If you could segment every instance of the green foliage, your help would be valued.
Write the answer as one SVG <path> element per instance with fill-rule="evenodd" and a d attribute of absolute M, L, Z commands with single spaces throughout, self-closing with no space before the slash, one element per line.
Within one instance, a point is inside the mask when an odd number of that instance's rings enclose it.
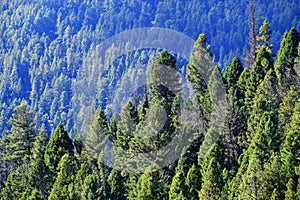
<path fill-rule="evenodd" d="M 243 68 L 241 62 L 238 57 L 235 57 L 232 62 L 226 69 L 225 74 L 224 72 L 224 77 L 226 81 L 226 84 L 228 88 L 236 86 L 237 83 L 242 72 L 243 72 Z"/>
<path fill-rule="evenodd" d="M 110 174 L 108 178 L 108 183 L 110 187 L 110 199 L 114 200 L 115 199 L 124 200 L 126 199 L 125 194 L 126 193 L 125 188 L 125 180 L 123 176 L 122 178 L 122 174 L 119 170 L 113 169 Z"/>
<path fill-rule="evenodd" d="M 171 200 L 176 199 L 180 199 L 179 197 L 186 194 L 185 181 L 185 177 L 183 171 L 179 170 L 178 170 L 175 175 L 172 181 L 169 192 L 169 199 Z M 182 199 L 184 199 L 183 197 Z"/>
<path fill-rule="evenodd" d="M 75 178 L 74 176 L 76 168 L 75 163 L 75 159 L 72 155 L 66 154 L 64 154 L 60 161 L 58 165 L 58 173 L 49 197 L 48 199 L 50 200 L 67 199 L 72 199 L 72 193 L 75 191 L 71 191 L 75 188 L 72 188 L 72 184 Z"/>
<path fill-rule="evenodd" d="M 297 85 L 298 81 L 298 78 L 294 68 L 295 62 L 295 57 L 296 59 L 298 53 L 297 50 L 300 39 L 299 34 L 295 28 L 292 28 L 289 32 L 285 34 L 281 42 L 280 49 L 278 53 L 278 57 L 276 62 L 275 64 L 275 68 L 276 74 L 278 78 L 280 93 L 281 97 L 285 96 L 285 95 L 292 85 Z"/>
<path fill-rule="evenodd" d="M 197 167 L 194 163 L 191 168 L 189 170 L 187 174 L 186 181 L 185 179 L 186 190 L 185 197 L 186 195 L 187 199 L 194 200 L 198 199 L 198 194 L 201 187 L 201 182 L 202 180 L 200 171 L 199 167 Z"/>
<path fill-rule="evenodd" d="M 54 133 L 50 139 L 48 144 L 47 145 L 45 153 L 45 162 L 47 166 L 48 166 L 52 173 L 57 174 L 55 173 L 59 171 L 57 167 L 61 159 L 64 154 L 68 154 L 73 155 L 74 153 L 74 148 L 72 142 L 72 141 L 65 130 L 62 124 L 60 124 L 56 129 Z"/>
<path fill-rule="evenodd" d="M 167 199 L 167 193 L 166 188 L 163 184 L 162 179 L 162 177 L 158 170 L 148 169 L 140 176 L 140 177 L 137 183 L 137 199 L 140 200 L 162 199 Z"/>
<path fill-rule="evenodd" d="M 20 105 L 15 108 L 16 114 L 13 114 L 11 119 L 12 129 L 11 129 L 8 137 L 9 141 L 9 145 L 8 147 L 10 150 L 8 155 L 6 159 L 10 162 L 11 168 L 13 170 L 24 163 L 28 162 L 30 158 L 32 151 L 34 141 L 36 134 L 34 130 L 33 113 L 29 108 L 28 104 L 23 101 Z"/>
<path fill-rule="evenodd" d="M 265 48 L 269 53 L 272 53 L 271 49 L 273 48 L 273 45 L 269 43 L 269 41 L 271 37 L 272 31 L 269 27 L 269 25 L 268 21 L 264 20 L 262 25 L 261 26 L 259 30 L 259 35 L 261 36 L 256 36 L 256 39 L 259 44 L 260 42 L 260 45 L 256 47 L 258 53 L 261 48 Z"/>

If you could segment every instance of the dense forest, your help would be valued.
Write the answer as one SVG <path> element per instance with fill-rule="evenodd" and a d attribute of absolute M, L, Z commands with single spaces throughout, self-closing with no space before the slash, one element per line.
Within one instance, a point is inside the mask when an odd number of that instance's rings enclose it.
<path fill-rule="evenodd" d="M 182 199 L 221 200 L 245 199 L 300 200 L 300 78 L 300 3 L 296 1 L 231 1 L 166 0 L 140 1 L 133 0 L 35 1 L 4 0 L 0 4 L 0 137 L 0 200 L 17 199 L 63 199 L 121 199 Z M 144 34 L 155 31 L 147 47 L 132 49 L 136 41 L 149 40 Z"/>

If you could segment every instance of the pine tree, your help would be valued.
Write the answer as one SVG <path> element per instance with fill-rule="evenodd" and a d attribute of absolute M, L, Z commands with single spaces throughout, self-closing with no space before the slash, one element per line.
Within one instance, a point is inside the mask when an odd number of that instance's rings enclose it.
<path fill-rule="evenodd" d="M 279 107 L 278 116 L 279 120 L 278 125 L 278 133 L 280 134 L 281 138 L 281 142 L 283 142 L 285 138 L 286 132 L 285 130 L 288 128 L 288 125 L 291 120 L 292 114 L 293 114 L 293 110 L 295 106 L 296 101 L 300 98 L 300 91 L 297 87 L 293 86 L 291 86 L 290 90 L 284 98 Z"/>
<path fill-rule="evenodd" d="M 88 161 L 84 161 L 81 165 L 80 168 L 77 173 L 75 179 L 75 187 L 77 195 L 77 196 L 81 196 L 81 195 L 83 188 L 82 189 L 84 182 L 85 178 L 92 173 L 92 170 L 90 166 L 87 162 Z"/>
<path fill-rule="evenodd" d="M 214 144 L 210 151 L 208 152 L 202 162 L 200 162 L 201 164 L 202 184 L 201 189 L 199 192 L 199 199 L 204 200 L 214 199 L 218 199 L 221 197 L 222 187 L 223 189 L 222 171 L 220 163 L 220 160 L 222 160 L 222 156 L 220 150 L 219 144 Z"/>
<path fill-rule="evenodd" d="M 186 181 L 185 179 L 186 190 L 186 194 L 187 199 L 194 200 L 198 199 L 198 194 L 201 188 L 201 182 L 202 180 L 200 171 L 199 167 L 196 166 L 198 165 L 193 164 L 191 168 L 189 170 L 187 174 Z"/>
<path fill-rule="evenodd" d="M 90 126 L 90 131 L 86 138 L 85 142 L 85 146 L 88 154 L 90 157 L 90 159 L 95 161 L 95 162 L 99 161 L 103 161 L 104 158 L 102 158 L 103 155 L 105 150 L 108 136 L 109 133 L 107 120 L 105 114 L 103 110 L 98 110 L 100 111 L 97 111 L 93 120 Z"/>
<path fill-rule="evenodd" d="M 167 192 L 165 186 L 163 185 L 162 178 L 158 170 L 148 169 L 140 176 L 140 177 L 137 183 L 137 199 L 142 200 L 162 199 L 167 199 Z"/>
<path fill-rule="evenodd" d="M 110 187 L 110 199 L 112 200 L 116 199 L 120 200 L 124 200 L 126 199 L 125 192 L 125 180 L 122 176 L 122 175 L 121 171 L 114 169 L 113 169 L 110 174 L 108 178 L 108 183 Z"/>
<path fill-rule="evenodd" d="M 267 52 L 265 48 L 262 48 L 258 53 L 253 67 L 251 71 L 250 70 L 250 75 L 248 80 L 246 84 L 245 101 L 245 103 L 247 107 L 248 113 L 252 109 L 253 103 L 253 99 L 254 99 L 257 88 L 262 81 L 263 81 L 264 77 L 269 70 L 273 67 L 273 60 L 272 55 L 268 52 Z"/>
<path fill-rule="evenodd" d="M 130 140 L 133 136 L 134 131 L 136 130 L 136 126 L 138 122 L 138 113 L 136 108 L 132 103 L 130 100 L 123 108 L 122 111 L 122 118 L 120 122 L 119 120 L 116 136 L 116 140 L 114 141 L 115 145 L 122 148 L 124 150 L 128 150 L 129 148 L 129 142 Z"/>
<path fill-rule="evenodd" d="M 200 148 L 199 155 L 200 157 L 204 157 L 205 155 L 213 145 L 219 138 L 220 134 L 221 131 L 224 126 L 225 121 L 223 117 L 223 115 L 226 111 L 228 105 L 226 97 L 226 90 L 223 78 L 220 71 L 219 67 L 216 67 L 213 71 L 208 84 L 208 88 L 211 104 L 211 113 L 209 125 L 209 128 L 205 135 L 205 138 Z"/>
<path fill-rule="evenodd" d="M 45 198 L 49 195 L 48 191 L 50 190 L 51 185 L 49 185 L 49 170 L 45 163 L 44 157 L 46 149 L 47 142 L 47 138 L 45 132 L 43 131 L 42 130 L 36 138 L 32 152 L 32 158 L 30 164 L 30 173 L 28 183 L 28 187 L 27 189 L 32 192 L 34 191 L 32 190 L 37 190 L 41 197 Z"/>
<path fill-rule="evenodd" d="M 7 157 L 8 151 L 9 141 L 7 136 L 3 136 L 0 140 L 0 190 L 4 187 L 4 183 L 6 180 L 9 174 L 9 163 L 4 159 Z"/>
<path fill-rule="evenodd" d="M 178 71 L 177 73 L 176 59 L 174 56 L 165 50 L 161 52 L 161 53 L 151 64 L 149 70 L 149 77 L 151 97 L 151 102 L 153 103 L 156 101 L 160 101 L 161 99 L 165 99 L 169 109 L 171 108 L 171 104 L 177 93 L 179 93 L 181 89 L 181 86 Z"/>
<path fill-rule="evenodd" d="M 285 34 L 281 42 L 277 60 L 275 64 L 275 71 L 278 78 L 279 86 L 279 90 L 281 97 L 284 97 L 289 90 L 291 85 L 297 85 L 298 81 L 298 78 L 294 68 L 295 62 L 295 57 L 296 59 L 298 53 L 297 50 L 298 44 L 300 40 L 299 34 L 295 28 L 292 28 L 289 32 Z"/>
<path fill-rule="evenodd" d="M 196 103 L 195 104 L 199 106 L 199 130 L 202 132 L 206 132 L 208 128 L 208 115 L 210 111 L 209 100 L 209 95 L 207 90 L 208 86 L 208 82 L 215 65 L 212 53 L 210 49 L 210 46 L 206 44 L 207 40 L 205 34 L 200 34 L 198 38 L 194 44 L 194 48 L 195 52 L 190 56 L 190 61 L 187 67 L 187 73 L 186 77 L 189 82 L 195 90 L 195 99 Z"/>
<path fill-rule="evenodd" d="M 263 198 L 266 194 L 261 191 L 263 191 L 262 186 L 265 181 L 263 173 L 264 171 L 264 163 L 268 162 L 271 157 L 272 153 L 278 151 L 278 142 L 279 140 L 276 134 L 276 115 L 272 112 L 265 112 L 262 116 L 259 123 L 257 132 L 252 140 L 250 145 L 246 152 L 245 159 L 246 162 L 242 163 L 241 169 L 244 171 L 242 177 L 242 181 L 238 193 L 240 191 L 239 198 L 244 199 L 258 199 Z"/>
<path fill-rule="evenodd" d="M 277 113 L 279 104 L 278 97 L 279 96 L 278 91 L 278 84 L 276 75 L 273 69 L 270 69 L 266 75 L 264 79 L 258 87 L 254 98 L 252 110 L 250 111 L 250 115 L 248 119 L 248 142 L 250 142 L 253 136 L 256 132 L 261 118 L 264 112 L 271 111 Z"/>
<path fill-rule="evenodd" d="M 76 165 L 75 164 L 75 157 L 71 155 L 67 154 L 64 154 L 60 161 L 58 165 L 58 172 L 57 177 L 54 184 L 49 197 L 48 199 L 50 200 L 65 199 L 71 199 L 70 196 L 71 192 L 70 190 L 70 186 L 73 182 L 75 178 Z"/>
<path fill-rule="evenodd" d="M 82 187 L 83 188 L 82 190 L 81 199 L 84 200 L 95 200 L 105 199 L 102 192 L 103 188 L 101 184 L 100 185 L 99 177 L 95 174 L 90 174 L 85 178 L 84 183 Z"/>
<path fill-rule="evenodd" d="M 46 147 L 45 156 L 45 161 L 46 165 L 50 168 L 52 178 L 54 178 L 53 180 L 54 182 L 56 174 L 58 171 L 58 164 L 64 154 L 68 154 L 73 155 L 74 153 L 74 148 L 72 142 L 72 141 L 65 130 L 62 124 L 59 124 L 54 133 L 50 139 L 49 142 Z"/>
<path fill-rule="evenodd" d="M 257 43 L 261 45 L 256 46 L 256 51 L 259 52 L 261 48 L 265 48 L 269 53 L 273 53 L 272 52 L 273 45 L 269 43 L 269 41 L 271 37 L 272 31 L 269 27 L 269 25 L 268 21 L 264 20 L 262 25 L 261 26 L 259 30 L 259 36 L 256 36 Z"/>
<path fill-rule="evenodd" d="M 224 72 L 224 77 L 226 81 L 226 84 L 227 88 L 233 87 L 236 86 L 237 83 L 242 72 L 243 72 L 243 68 L 241 62 L 238 57 L 235 57 L 232 62 L 226 69 L 225 74 Z"/>
<path fill-rule="evenodd" d="M 181 196 L 186 194 L 185 181 L 185 177 L 183 171 L 179 170 L 178 170 L 173 178 L 170 188 L 169 193 L 169 199 L 171 200 L 175 199 L 179 199 Z M 183 197 L 182 199 L 184 199 Z"/>
<path fill-rule="evenodd" d="M 282 147 L 281 152 L 282 169 L 283 179 L 286 183 L 289 182 L 287 186 L 289 186 L 288 190 L 291 191 L 295 191 L 297 186 L 298 177 L 295 171 L 295 168 L 300 165 L 299 156 L 300 158 L 300 130 L 300 120 L 299 122 L 300 116 L 300 98 L 298 98 L 295 104 L 292 117 L 291 116 L 291 121 L 286 130 L 286 137 Z"/>
<path fill-rule="evenodd" d="M 33 145 L 36 134 L 34 130 L 35 123 L 33 121 L 33 114 L 30 110 L 29 105 L 28 107 L 27 102 L 23 101 L 20 105 L 15 108 L 16 113 L 12 115 L 11 121 L 12 127 L 9 133 L 8 140 L 9 138 L 9 145 L 8 149 L 10 149 L 9 153 L 6 159 L 10 162 L 11 171 L 13 170 L 25 162 L 29 162 L 30 157 L 32 150 Z"/>

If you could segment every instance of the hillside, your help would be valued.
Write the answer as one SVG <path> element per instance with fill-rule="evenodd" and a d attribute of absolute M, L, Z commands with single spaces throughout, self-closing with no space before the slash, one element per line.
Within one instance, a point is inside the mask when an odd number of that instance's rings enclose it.
<path fill-rule="evenodd" d="M 243 1 L 237 2 L 233 0 L 201 2 L 194 0 L 137 1 L 133 0 L 75 1 L 53 0 L 33 1 L 6 0 L 0 3 L 0 156 L 0 200 L 17 199 L 121 199 L 214 199 L 229 200 L 252 199 L 296 200 L 300 198 L 300 49 L 300 3 L 296 1 Z"/>

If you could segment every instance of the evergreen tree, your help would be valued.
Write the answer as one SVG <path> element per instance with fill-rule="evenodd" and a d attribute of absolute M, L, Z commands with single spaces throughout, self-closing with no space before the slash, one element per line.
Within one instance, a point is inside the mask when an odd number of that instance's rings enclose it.
<path fill-rule="evenodd" d="M 122 148 L 124 150 L 128 150 L 129 148 L 129 142 L 130 140 L 133 136 L 134 131 L 136 130 L 136 126 L 138 122 L 138 113 L 136 108 L 132 103 L 130 100 L 124 107 L 122 110 L 122 118 L 120 122 L 119 120 L 116 136 L 116 140 L 114 141 L 115 145 Z"/>
<path fill-rule="evenodd" d="M 269 43 L 269 41 L 271 37 L 272 31 L 269 27 L 269 25 L 268 21 L 264 20 L 262 25 L 261 26 L 259 30 L 259 36 L 256 36 L 257 43 L 259 44 L 261 44 L 256 47 L 257 50 L 255 51 L 259 52 L 261 48 L 265 48 L 269 53 L 273 53 L 272 52 L 273 45 Z"/>
<path fill-rule="evenodd" d="M 9 163 L 4 159 L 7 157 L 8 151 L 9 141 L 7 136 L 3 136 L 0 141 L 0 190 L 4 187 L 4 183 L 6 180 L 9 174 Z"/>
<path fill-rule="evenodd" d="M 254 99 L 257 88 L 262 81 L 263 81 L 264 77 L 269 70 L 273 67 L 273 59 L 271 54 L 264 48 L 262 48 L 258 53 L 253 67 L 251 71 L 250 70 L 250 75 L 248 80 L 246 84 L 245 100 L 245 104 L 247 107 L 247 111 L 250 112 L 252 108 L 253 104 L 253 99 Z"/>
<path fill-rule="evenodd" d="M 72 199 L 71 194 L 75 191 L 69 190 L 73 188 L 69 186 L 74 182 L 76 169 L 75 158 L 74 156 L 67 154 L 65 154 L 61 159 L 58 165 L 58 171 L 57 177 L 54 184 L 49 197 L 48 199 L 50 200 L 65 199 Z"/>
<path fill-rule="evenodd" d="M 220 160 L 222 160 L 222 156 L 220 150 L 219 144 L 214 144 L 210 151 L 207 154 L 201 163 L 202 184 L 201 189 L 199 192 L 199 199 L 207 200 L 212 199 L 218 199 L 221 197 L 222 187 L 223 189 L 222 171 L 222 167 L 220 164 Z"/>
<path fill-rule="evenodd" d="M 110 199 L 112 200 L 116 199 L 120 200 L 124 200 L 126 199 L 125 192 L 126 194 L 125 187 L 125 180 L 123 176 L 122 178 L 122 174 L 121 171 L 114 169 L 113 169 L 110 174 L 108 178 L 108 183 L 110 187 Z"/>
<path fill-rule="evenodd" d="M 99 177 L 95 174 L 90 174 L 85 178 L 84 183 L 82 187 L 82 191 L 81 198 L 83 200 L 96 200 L 105 199 L 105 196 L 101 196 L 104 194 L 102 192 L 103 188 L 101 184 L 100 185 Z"/>
<path fill-rule="evenodd" d="M 292 117 L 291 116 L 291 121 L 286 130 L 286 137 L 281 150 L 282 171 L 284 183 L 288 183 L 287 186 L 289 186 L 288 191 L 295 191 L 297 186 L 297 182 L 299 177 L 296 173 L 295 168 L 300 165 L 299 156 L 300 158 L 300 145 L 299 141 L 300 135 L 300 123 L 299 119 L 300 115 L 300 98 L 298 98 L 295 104 Z"/>
<path fill-rule="evenodd" d="M 219 67 L 216 67 L 213 71 L 208 84 L 208 88 L 211 104 L 211 113 L 209 125 L 209 128 L 205 135 L 205 138 L 200 148 L 199 155 L 200 157 L 204 157 L 205 155 L 213 145 L 219 138 L 221 131 L 224 126 L 225 121 L 223 115 L 226 111 L 228 106 L 226 96 L 226 89 L 225 87 L 223 78 L 220 71 Z"/>
<path fill-rule="evenodd" d="M 207 90 L 209 78 L 215 66 L 214 60 L 210 48 L 210 46 L 206 44 L 207 40 L 205 34 L 200 34 L 198 38 L 194 44 L 194 48 L 195 52 L 190 56 L 190 61 L 187 67 L 187 73 L 186 77 L 187 79 L 195 90 L 195 99 L 196 103 L 199 107 L 199 130 L 202 132 L 206 132 L 208 128 L 209 114 L 210 110 L 209 101 L 210 103 L 209 94 Z"/>
<path fill-rule="evenodd" d="M 28 183 L 28 188 L 27 188 L 32 194 L 34 190 L 37 190 L 39 195 L 44 198 L 49 195 L 49 191 L 51 186 L 53 185 L 49 185 L 49 170 L 45 163 L 44 157 L 46 149 L 47 142 L 47 138 L 44 131 L 43 132 L 42 130 L 36 138 L 32 152 L 32 158 L 30 164 L 30 173 Z"/>
<path fill-rule="evenodd" d="M 185 179 L 186 190 L 186 194 L 185 194 L 187 199 L 194 200 L 198 199 L 198 194 L 201 188 L 201 175 L 199 167 L 196 166 L 198 165 L 193 164 L 191 168 L 189 170 L 187 174 L 186 181 Z"/>
<path fill-rule="evenodd" d="M 34 130 L 33 114 L 30 110 L 27 102 L 23 101 L 20 105 L 15 108 L 16 114 L 13 114 L 11 120 L 12 127 L 9 133 L 8 140 L 9 138 L 9 153 L 6 159 L 10 162 L 11 170 L 14 170 L 24 162 L 29 162 L 30 156 L 32 152 L 33 145 L 36 134 Z"/>
<path fill-rule="evenodd" d="M 162 199 L 167 199 L 167 194 L 166 187 L 163 185 L 162 178 L 158 170 L 148 169 L 140 176 L 140 177 L 137 183 L 137 199 L 142 200 Z"/>
<path fill-rule="evenodd" d="M 233 87 L 236 86 L 237 83 L 242 72 L 243 72 L 243 68 L 241 62 L 238 57 L 235 57 L 232 62 L 226 69 L 225 74 L 224 72 L 224 77 L 226 81 L 226 84 L 227 88 Z"/>
<path fill-rule="evenodd" d="M 87 162 L 88 161 L 84 161 L 81 165 L 80 168 L 77 173 L 75 179 L 75 187 L 77 195 L 77 196 L 81 196 L 81 195 L 83 188 L 82 189 L 84 182 L 85 178 L 92 173 L 92 170 L 90 166 Z"/>
<path fill-rule="evenodd" d="M 93 120 L 90 126 L 90 131 L 86 138 L 85 142 L 85 146 L 88 154 L 90 157 L 90 159 L 96 162 L 99 161 L 103 161 L 102 158 L 103 155 L 105 150 L 108 136 L 109 133 L 107 120 L 105 114 L 103 110 L 98 110 L 100 111 L 97 111 Z"/>
<path fill-rule="evenodd" d="M 300 98 L 300 91 L 297 87 L 293 86 L 291 86 L 291 87 L 287 94 L 283 99 L 279 107 L 278 116 L 279 119 L 278 124 L 278 133 L 279 133 L 281 138 L 281 142 L 283 143 L 285 136 L 287 132 L 285 130 L 287 129 L 292 116 L 296 101 Z"/>
<path fill-rule="evenodd" d="M 170 188 L 169 193 L 169 198 L 170 200 L 177 199 L 181 199 L 179 198 L 186 194 L 185 179 L 185 177 L 183 171 L 179 170 L 178 170 L 173 178 Z M 182 199 L 184 199 L 183 197 Z"/>
<path fill-rule="evenodd" d="M 299 34 L 295 28 L 292 28 L 289 32 L 285 34 L 281 42 L 277 60 L 275 64 L 275 71 L 278 78 L 279 88 L 279 90 L 281 97 L 284 97 L 289 90 L 291 85 L 297 85 L 298 81 L 298 78 L 294 68 L 295 63 L 295 59 L 297 56 L 297 49 L 300 39 Z"/>
<path fill-rule="evenodd" d="M 47 166 L 50 169 L 51 173 L 51 180 L 54 181 L 57 173 L 59 171 L 57 167 L 63 155 L 66 154 L 73 155 L 74 153 L 74 148 L 72 142 L 72 141 L 65 130 L 62 124 L 59 124 L 54 133 L 50 139 L 49 142 L 46 147 L 45 156 L 45 162 Z"/>

